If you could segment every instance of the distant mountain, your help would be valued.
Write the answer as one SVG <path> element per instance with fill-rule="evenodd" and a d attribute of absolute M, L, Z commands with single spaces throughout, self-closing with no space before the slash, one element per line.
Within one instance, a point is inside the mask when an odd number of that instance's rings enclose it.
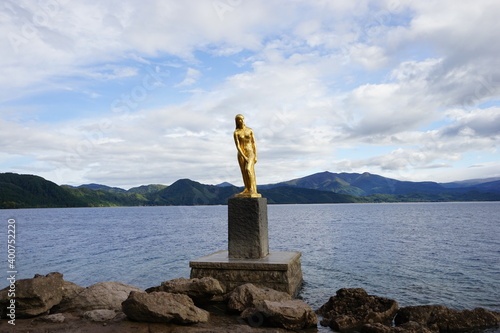
<path fill-rule="evenodd" d="M 148 185 L 144 185 L 137 187 L 130 188 L 127 192 L 132 193 L 136 193 L 146 195 L 144 194 L 155 193 L 166 188 L 167 187 L 166 185 L 156 184 L 152 184 Z"/>
<path fill-rule="evenodd" d="M 85 206 L 92 207 L 103 207 L 126 206 L 135 206 L 148 205 L 149 201 L 144 195 L 136 193 L 120 192 L 116 192 L 104 190 L 93 190 L 86 187 L 76 187 L 60 186 L 65 189 L 68 193 L 82 201 L 85 202 Z"/>
<path fill-rule="evenodd" d="M 268 189 L 259 190 L 263 197 L 267 198 L 269 204 L 306 204 L 329 203 L 348 203 L 363 202 L 354 196 L 344 194 L 340 194 L 326 191 L 322 191 L 304 188 L 285 186 L 280 187 L 276 187 Z"/>
<path fill-rule="evenodd" d="M 446 183 L 441 183 L 441 185 L 447 188 L 456 188 L 471 187 L 482 184 L 487 183 L 493 182 L 500 181 L 500 177 L 490 177 L 492 178 L 477 179 L 473 179 L 458 181 Z"/>
<path fill-rule="evenodd" d="M 348 174 L 346 173 L 336 174 L 328 172 L 323 172 L 300 178 L 275 184 L 265 185 L 259 186 L 259 189 L 267 189 L 286 186 L 312 189 L 354 195 L 365 195 L 364 191 L 360 188 L 351 185 L 352 179 L 355 175 L 359 176 L 359 174 Z"/>
<path fill-rule="evenodd" d="M 161 185 L 146 185 L 133 188 L 127 191 L 99 184 L 90 184 L 74 187 L 65 185 L 59 186 L 38 176 L 9 173 L 0 173 L 0 208 L 68 207 L 144 206 L 149 205 L 225 205 L 229 198 L 243 190 L 228 183 L 223 186 L 206 185 L 187 179 L 181 179 L 169 186 Z M 473 182 L 471 186 L 459 187 L 447 187 L 434 182 L 406 182 L 367 173 L 336 173 L 324 172 L 276 184 L 259 186 L 259 192 L 272 204 L 337 203 L 372 202 L 411 202 L 434 201 L 500 201 L 500 180 L 487 182 Z"/>
<path fill-rule="evenodd" d="M 218 187 L 227 187 L 234 186 L 234 185 L 228 182 L 224 182 L 219 184 L 215 185 Z"/>
<path fill-rule="evenodd" d="M 309 176 L 275 184 L 263 185 L 258 188 L 263 189 L 267 189 L 285 186 L 305 188 L 359 196 L 368 196 L 374 194 L 404 195 L 414 193 L 430 194 L 467 192 L 472 190 L 483 191 L 494 193 L 500 193 L 500 187 L 497 182 L 484 183 L 479 185 L 469 186 L 445 186 L 436 182 L 419 182 L 401 181 L 377 175 L 371 174 L 367 172 L 361 174 L 357 173 L 341 173 L 321 172 Z"/>
<path fill-rule="evenodd" d="M 174 183 L 167 188 L 157 193 L 154 200 L 155 204 L 170 205 L 223 205 L 227 204 L 227 200 L 244 189 L 232 185 L 220 187 L 221 186 L 206 185 L 187 179 L 183 179 Z M 360 202 L 355 197 L 348 195 L 302 188 L 282 187 L 265 190 L 258 191 L 267 199 L 269 204 L 310 203 L 345 203 Z"/>
<path fill-rule="evenodd" d="M 227 199 L 235 194 L 239 192 L 238 188 L 233 186 L 220 187 L 212 185 L 206 185 L 187 179 L 181 179 L 164 189 L 158 192 L 152 197 L 150 197 L 151 201 L 156 205 L 218 205 L 227 204 Z"/>
<path fill-rule="evenodd" d="M 86 188 L 92 190 L 97 190 L 109 192 L 114 193 L 123 193 L 127 192 L 126 190 L 121 188 L 115 187 L 111 187 L 104 185 L 92 183 L 90 184 L 84 184 L 77 187 L 78 188 Z"/>
<path fill-rule="evenodd" d="M 500 193 L 500 180 L 495 181 L 481 183 L 470 187 L 476 190 L 484 192 L 496 193 Z"/>
<path fill-rule="evenodd" d="M 52 182 L 48 181 L 41 177 L 33 175 L 22 175 L 14 173 L 0 173 L 0 208 L 34 208 L 57 207 L 79 207 L 86 206 L 86 202 L 80 199 L 75 197 L 65 189 Z"/>

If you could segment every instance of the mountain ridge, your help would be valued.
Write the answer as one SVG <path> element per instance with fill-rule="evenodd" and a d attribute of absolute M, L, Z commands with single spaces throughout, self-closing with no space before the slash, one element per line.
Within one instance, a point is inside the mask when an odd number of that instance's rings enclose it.
<path fill-rule="evenodd" d="M 365 196 L 375 194 L 383 194 L 402 195 L 412 193 L 419 193 L 434 194 L 443 192 L 446 193 L 455 193 L 463 191 L 475 190 L 490 191 L 494 193 L 500 193 L 500 181 L 496 182 L 481 182 L 477 179 L 469 186 L 453 183 L 444 183 L 448 186 L 436 182 L 430 181 L 413 182 L 409 181 L 402 181 L 366 172 L 362 173 L 334 173 L 325 171 L 288 181 L 258 186 L 261 188 L 267 189 L 282 186 L 286 186 L 299 187 L 353 195 L 358 196 Z M 449 184 L 457 184 L 452 186 Z"/>
<path fill-rule="evenodd" d="M 0 173 L 0 208 L 67 207 L 147 206 L 158 205 L 220 205 L 227 204 L 227 200 L 243 189 L 227 183 L 216 185 L 207 185 L 188 179 L 180 179 L 168 186 L 157 184 L 143 185 L 126 190 L 99 184 L 86 184 L 78 186 L 58 185 L 35 175 L 21 175 L 13 173 Z M 417 182 L 401 181 L 369 173 L 334 173 L 326 171 L 288 181 L 258 186 L 259 192 L 272 204 L 333 203 L 443 201 L 500 201 L 500 180 L 482 182 L 476 179 L 470 186 L 451 186 L 449 182 L 445 185 L 434 182 Z"/>

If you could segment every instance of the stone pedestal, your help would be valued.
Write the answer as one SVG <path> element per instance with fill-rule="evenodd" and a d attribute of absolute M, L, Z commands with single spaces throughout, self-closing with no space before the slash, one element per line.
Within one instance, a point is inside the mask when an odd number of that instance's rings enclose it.
<path fill-rule="evenodd" d="M 297 294 L 302 282 L 302 273 L 300 260 L 301 252 L 269 251 L 267 209 L 267 199 L 259 197 L 235 197 L 228 200 L 228 251 L 219 251 L 204 257 L 190 261 L 191 273 L 191 278 L 213 277 L 221 283 L 228 293 L 241 284 L 251 283 L 257 286 L 270 288 L 288 293 L 293 296 Z"/>
<path fill-rule="evenodd" d="M 229 258 L 252 259 L 257 259 L 266 257 L 269 253 L 268 234 L 267 203 L 267 199 L 263 198 L 251 198 L 235 197 L 228 200 L 228 240 Z"/>
<path fill-rule="evenodd" d="M 190 260 L 191 273 L 190 278 L 212 277 L 218 280 L 227 292 L 242 284 L 251 283 L 259 287 L 265 287 L 288 293 L 293 296 L 296 296 L 300 288 L 302 281 L 302 274 L 300 258 L 302 253 L 293 251 L 288 252 L 284 251 L 272 251 L 265 258 L 255 259 L 236 259 L 230 258 L 227 251 L 219 251 L 210 255 L 191 261 Z"/>

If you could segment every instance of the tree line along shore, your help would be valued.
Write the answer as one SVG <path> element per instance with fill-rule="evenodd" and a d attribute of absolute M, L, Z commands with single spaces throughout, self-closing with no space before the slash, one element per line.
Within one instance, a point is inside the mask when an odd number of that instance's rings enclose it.
<path fill-rule="evenodd" d="M 105 207 L 132 206 L 179 206 L 202 205 L 226 205 L 228 199 L 237 193 L 241 192 L 241 188 L 229 184 L 207 185 L 187 179 L 178 180 L 169 186 L 156 184 L 139 186 L 128 190 L 95 184 L 82 185 L 77 187 L 56 184 L 38 176 L 32 175 L 21 175 L 13 173 L 0 173 L 0 208 L 6 209 L 19 208 Z M 462 184 L 441 184 L 430 182 L 404 182 L 370 174 L 336 174 L 325 172 L 282 183 L 259 186 L 259 193 L 266 197 L 269 204 L 303 204 L 336 203 L 411 202 L 487 201 L 500 201 L 500 181 L 485 182 L 466 186 Z"/>

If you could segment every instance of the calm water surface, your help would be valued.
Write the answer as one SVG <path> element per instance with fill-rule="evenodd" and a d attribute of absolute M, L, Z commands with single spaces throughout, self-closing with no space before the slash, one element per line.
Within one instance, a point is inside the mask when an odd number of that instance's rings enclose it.
<path fill-rule="evenodd" d="M 459 309 L 479 307 L 500 311 L 500 202 L 487 203 L 416 203 L 382 204 L 284 205 L 268 205 L 270 250 L 302 251 L 302 266 L 305 283 L 301 295 L 315 310 L 340 288 L 357 287 L 366 289 L 369 293 L 398 300 L 401 306 L 428 304 L 440 304 Z M 189 261 L 222 249 L 227 249 L 227 206 L 200 206 L 196 207 L 151 207 L 0 210 L 5 230 L 7 218 L 15 218 L 17 230 L 17 260 L 18 278 L 31 278 L 35 274 L 46 274 L 53 271 L 62 272 L 66 280 L 85 286 L 104 281 L 117 281 L 145 288 L 158 285 L 163 281 L 181 277 L 189 278 Z"/>

